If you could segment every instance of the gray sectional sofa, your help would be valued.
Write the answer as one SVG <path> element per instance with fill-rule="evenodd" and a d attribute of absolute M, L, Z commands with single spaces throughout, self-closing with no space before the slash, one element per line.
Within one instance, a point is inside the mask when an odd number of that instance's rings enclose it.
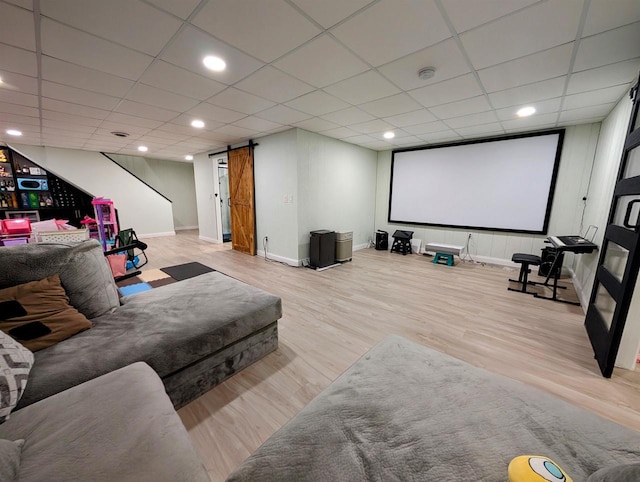
<path fill-rule="evenodd" d="M 58 274 L 72 305 L 92 321 L 93 327 L 51 347 L 35 352 L 35 362 L 18 408 L 22 408 L 49 396 L 132 363 L 144 361 L 160 376 L 175 407 L 179 408 L 229 377 L 277 348 L 277 321 L 282 315 L 280 298 L 217 272 L 209 273 L 124 298 L 119 300 L 113 278 L 97 241 L 91 240 L 75 245 L 53 244 L 33 244 L 0 248 L 0 289 Z"/>

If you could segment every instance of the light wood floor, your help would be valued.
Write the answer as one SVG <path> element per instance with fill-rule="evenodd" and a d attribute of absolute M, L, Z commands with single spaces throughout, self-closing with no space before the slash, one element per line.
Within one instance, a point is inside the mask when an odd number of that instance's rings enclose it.
<path fill-rule="evenodd" d="M 178 411 L 213 481 L 222 480 L 266 439 L 297 413 L 315 396 L 370 348 L 389 334 L 397 334 L 475 365 L 526 383 L 627 426 L 640 430 L 640 373 L 618 369 L 610 380 L 601 378 L 583 326 L 584 315 L 579 307 L 534 298 L 528 295 L 507 291 L 508 278 L 516 273 L 505 268 L 458 263 L 453 267 L 432 264 L 430 258 L 416 255 L 405 256 L 369 249 L 357 251 L 352 262 L 322 272 L 286 266 L 229 250 L 229 245 L 215 245 L 197 240 L 197 232 L 184 232 L 175 237 L 146 239 L 150 261 L 146 269 L 163 267 L 191 261 L 197 261 L 282 297 L 284 314 L 279 323 L 279 349 Z"/>

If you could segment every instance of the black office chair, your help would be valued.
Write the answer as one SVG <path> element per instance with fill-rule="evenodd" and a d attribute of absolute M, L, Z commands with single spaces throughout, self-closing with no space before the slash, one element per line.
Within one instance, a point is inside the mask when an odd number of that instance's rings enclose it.
<path fill-rule="evenodd" d="M 527 291 L 527 285 L 536 285 L 542 283 L 533 282 L 528 280 L 528 275 L 531 271 L 529 267 L 532 266 L 540 266 L 541 262 L 541 257 L 536 255 L 521 253 L 514 253 L 511 260 L 515 263 L 521 264 L 521 268 L 519 273 L 519 277 L 517 280 L 509 279 L 509 281 L 522 284 L 520 289 L 508 287 L 508 290 L 531 294 L 535 294 Z"/>

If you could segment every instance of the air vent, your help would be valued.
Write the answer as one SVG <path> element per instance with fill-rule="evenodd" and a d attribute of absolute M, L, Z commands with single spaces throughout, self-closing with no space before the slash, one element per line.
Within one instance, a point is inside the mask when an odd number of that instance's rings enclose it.
<path fill-rule="evenodd" d="M 124 138 L 129 137 L 130 134 L 125 132 L 115 131 L 114 130 L 111 134 L 118 137 L 122 137 Z"/>

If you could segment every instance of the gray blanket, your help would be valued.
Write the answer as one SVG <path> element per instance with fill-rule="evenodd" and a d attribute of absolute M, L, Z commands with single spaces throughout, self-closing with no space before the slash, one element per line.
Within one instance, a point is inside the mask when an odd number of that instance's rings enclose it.
<path fill-rule="evenodd" d="M 372 349 L 267 441 L 230 476 L 229 481 L 436 481 L 506 481 L 509 461 L 519 455 L 544 455 L 556 461 L 576 482 L 583 481 L 599 468 L 624 463 L 640 461 L 640 433 L 630 430 L 515 381 L 493 374 L 394 335 Z"/>

